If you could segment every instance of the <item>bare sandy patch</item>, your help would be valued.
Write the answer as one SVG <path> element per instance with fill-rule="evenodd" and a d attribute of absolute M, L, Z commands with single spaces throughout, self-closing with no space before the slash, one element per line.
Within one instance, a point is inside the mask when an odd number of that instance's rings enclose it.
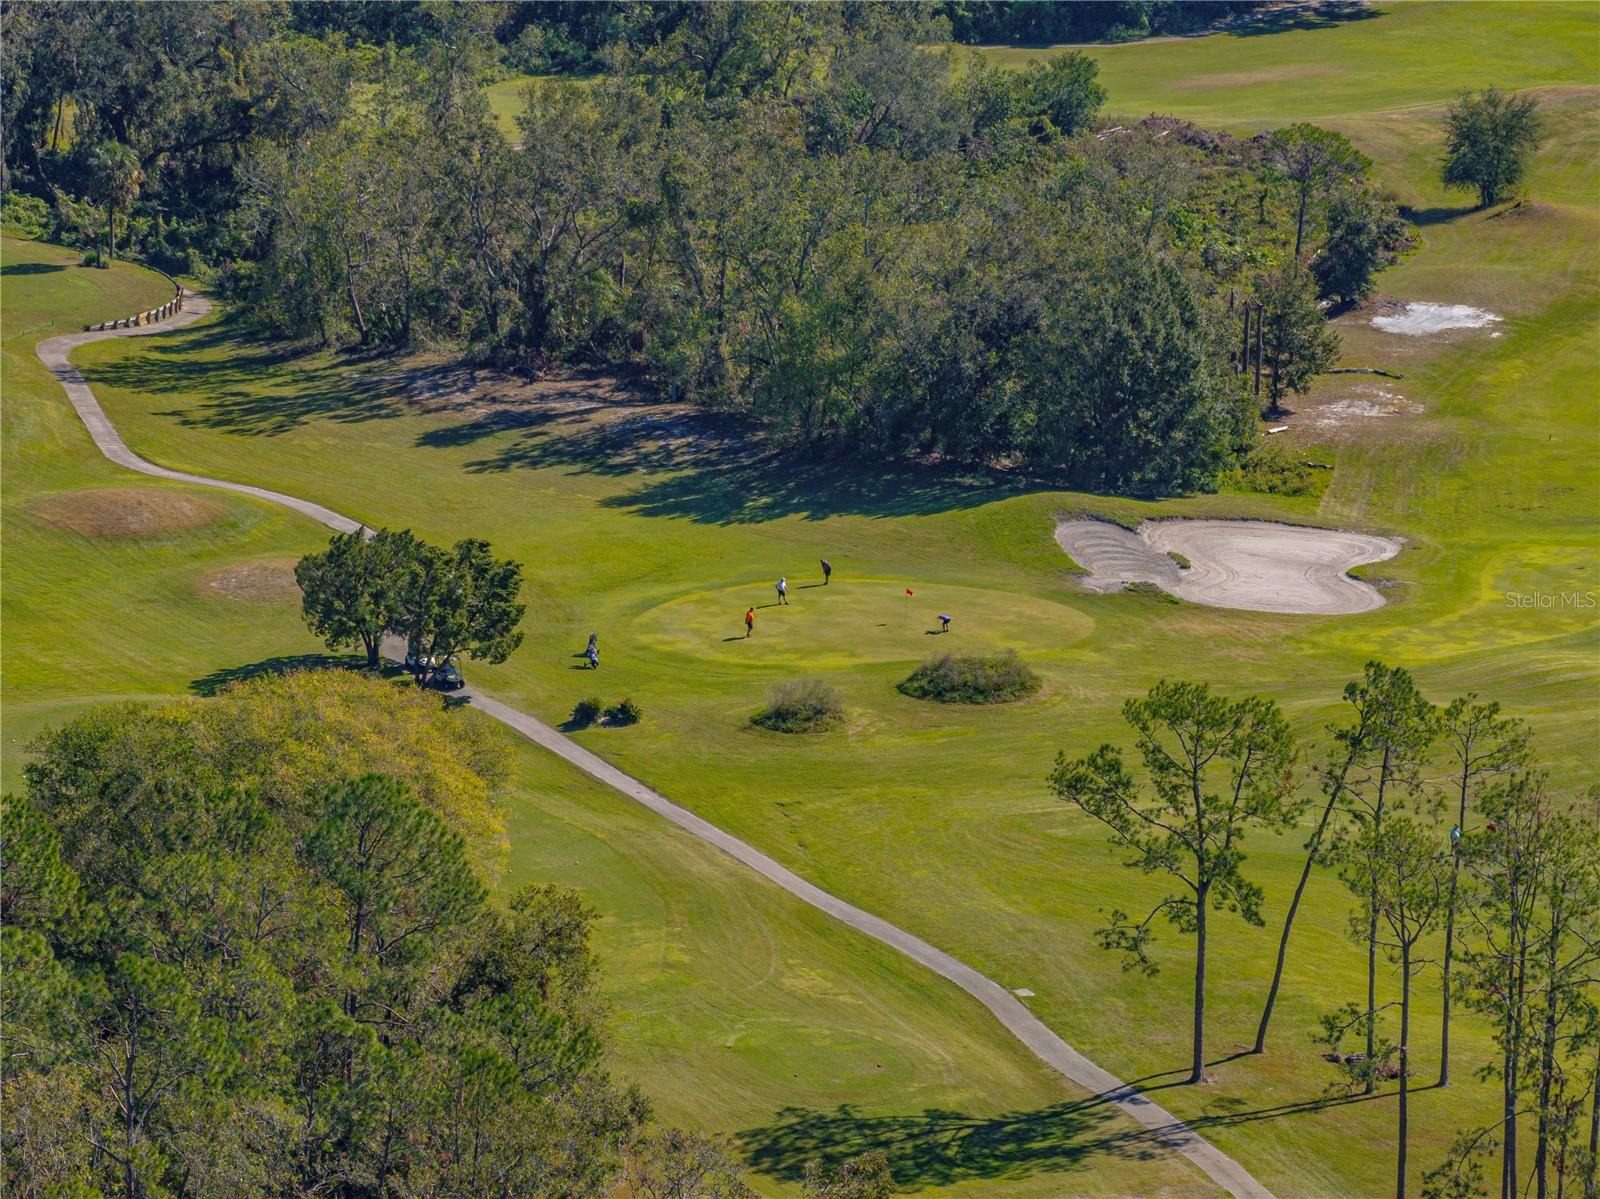
<path fill-rule="evenodd" d="M 1277 613 L 1331 615 L 1364 612 L 1384 605 L 1384 598 L 1376 588 L 1347 574 L 1355 566 L 1391 558 L 1402 548 L 1399 541 L 1367 534 L 1256 521 L 1200 520 L 1146 521 L 1136 531 L 1092 518 L 1072 518 L 1058 522 L 1055 540 L 1089 575 L 1083 586 L 1095 592 L 1117 591 L 1132 583 L 1150 583 L 1181 599 L 1208 606 Z M 1172 554 L 1189 563 L 1180 568 Z"/>
<path fill-rule="evenodd" d="M 273 559 L 232 564 L 203 573 L 196 578 L 196 588 L 205 598 L 219 598 L 237 601 L 268 603 L 300 598 L 300 589 L 294 575 L 295 559 Z"/>
<path fill-rule="evenodd" d="M 1501 322 L 1503 317 L 1465 304 L 1448 304 L 1414 301 L 1385 306 L 1371 318 L 1371 326 L 1385 332 L 1412 337 L 1425 337 L 1460 329 L 1482 329 Z"/>
<path fill-rule="evenodd" d="M 226 514 L 226 505 L 208 497 L 190 495 L 179 491 L 153 488 L 105 488 L 63 493 L 34 504 L 33 513 L 48 524 L 87 537 L 110 539 L 140 539 L 178 532 L 212 523 Z"/>
<path fill-rule="evenodd" d="M 1392 385 L 1354 383 L 1347 386 L 1343 393 L 1317 402 L 1303 402 L 1297 405 L 1295 413 L 1303 422 L 1322 430 L 1342 430 L 1397 417 L 1414 416 L 1423 412 L 1423 406 L 1409 399 Z"/>

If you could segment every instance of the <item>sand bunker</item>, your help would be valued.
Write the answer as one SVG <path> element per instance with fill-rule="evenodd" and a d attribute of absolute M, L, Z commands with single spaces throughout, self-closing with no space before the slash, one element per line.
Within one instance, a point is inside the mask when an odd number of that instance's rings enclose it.
<path fill-rule="evenodd" d="M 88 537 L 115 539 L 146 538 L 202 526 L 220 518 L 228 511 L 222 503 L 208 497 L 193 496 L 178 491 L 153 488 L 105 488 L 66 493 L 49 498 L 34 506 L 33 512 L 46 523 Z"/>
<path fill-rule="evenodd" d="M 277 602 L 299 597 L 300 590 L 294 575 L 294 559 L 285 559 L 234 564 L 201 574 L 196 581 L 197 590 L 205 597 L 255 602 Z"/>
<path fill-rule="evenodd" d="M 1500 316 L 1465 305 L 1450 305 L 1425 302 L 1408 302 L 1401 310 L 1372 316 L 1371 326 L 1387 332 L 1409 336 L 1425 336 L 1456 329 L 1475 329 L 1501 322 Z"/>
<path fill-rule="evenodd" d="M 1267 612 L 1303 614 L 1344 614 L 1368 611 L 1385 603 L 1377 589 L 1346 574 L 1354 566 L 1392 558 L 1401 548 L 1399 541 L 1365 534 L 1256 521 L 1178 520 L 1144 522 L 1136 533 L 1102 520 L 1076 518 L 1058 522 L 1055 540 L 1089 575 L 1083 586 L 1097 592 L 1115 591 L 1133 582 L 1150 583 L 1182 599 L 1203 605 Z M 1177 555 L 1189 564 L 1182 568 L 1172 555 Z"/>

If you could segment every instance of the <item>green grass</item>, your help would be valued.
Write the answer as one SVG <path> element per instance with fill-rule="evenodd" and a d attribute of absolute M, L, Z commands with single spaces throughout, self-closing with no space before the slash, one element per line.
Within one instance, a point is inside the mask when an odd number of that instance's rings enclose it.
<path fill-rule="evenodd" d="M 1350 10 L 1349 19 L 1313 22 L 1310 27 L 1273 33 L 1271 24 L 1229 33 L 1125 45 L 1075 47 L 1097 60 L 1110 112 L 1140 116 L 1153 111 L 1181 116 L 1217 128 L 1255 121 L 1276 124 L 1439 104 L 1463 89 L 1493 85 L 1508 89 L 1596 83 L 1595 48 L 1600 35 L 1600 9 L 1585 3 L 1426 3 L 1381 1 Z M 978 51 L 991 62 L 1013 66 L 1051 55 L 1052 49 L 986 47 Z"/>
<path fill-rule="evenodd" d="M 1089 1195 L 1213 1193 L 1194 1169 L 1170 1160 L 1139 1161 L 1128 1121 L 1107 1112 L 1036 1061 L 961 992 L 729 863 L 725 857 L 486 720 L 484 735 L 507 738 L 514 765 L 506 806 L 513 847 L 499 886 L 554 880 L 579 888 L 599 914 L 595 937 L 612 1017 L 615 1069 L 641 1085 L 664 1120 L 736 1135 L 770 1193 L 792 1194 L 805 1161 L 883 1148 L 903 1182 L 931 1195 L 974 1195 L 1003 1178 L 1011 1194 L 1044 1198 L 1064 1184 Z M 7 238 L 0 242 L 4 267 L 5 496 L 3 661 L 4 787 L 20 787 L 25 745 L 38 733 L 99 702 L 124 698 L 158 700 L 224 679 L 230 667 L 274 662 L 321 648 L 302 630 L 292 598 L 256 602 L 207 597 L 201 579 L 242 562 L 290 559 L 324 542 L 322 529 L 266 506 L 205 490 L 174 489 L 226 502 L 228 515 L 207 527 L 135 542 L 85 538 L 55 530 L 31 513 L 40 499 L 93 487 L 146 485 L 103 460 L 31 348 L 37 340 L 113 313 L 149 307 L 168 286 L 160 276 L 121 262 L 108 272 L 81 268 L 65 249 Z"/>
<path fill-rule="evenodd" d="M 992 1194 L 1000 1186 L 1007 1195 L 1109 1194 L 1186 1196 L 1215 1194 L 1199 1172 L 1164 1161 L 1138 1161 L 1113 1141 L 1129 1125 L 1081 1102 L 1015 1044 L 998 1037 L 986 1011 L 873 942 L 730 865 L 726 858 L 551 756 L 520 746 L 514 756 L 512 846 L 507 883 L 550 879 L 578 888 L 601 914 L 597 932 L 619 1072 L 639 1081 L 664 1117 L 693 1126 L 726 1130 L 765 1174 L 792 1184 L 809 1158 L 828 1159 L 883 1148 L 901 1185 L 927 1195 Z"/>
<path fill-rule="evenodd" d="M 81 266 L 75 251 L 6 237 L 0 299 L 5 317 L 0 363 L 5 395 L 3 418 L 3 591 L 0 595 L 0 654 L 4 663 L 3 775 L 8 788 L 18 783 L 22 746 L 40 729 L 98 701 L 180 693 L 221 657 L 195 654 L 187 645 L 188 630 L 198 628 L 212 647 L 229 646 L 239 661 L 322 648 L 274 611 L 264 616 L 251 602 L 208 597 L 203 576 L 245 562 L 298 556 L 321 540 L 304 522 L 248 500 L 141 478 L 106 463 L 32 349 L 37 340 L 158 304 L 171 296 L 169 283 L 157 273 L 122 262 L 105 271 Z M 34 507 L 47 498 L 95 487 L 155 487 L 222 502 L 226 515 L 215 523 L 181 533 L 136 540 L 89 539 L 40 521 Z"/>
<path fill-rule="evenodd" d="M 485 90 L 491 114 L 503 134 L 514 142 L 518 140 L 519 133 L 517 121 L 524 108 L 524 96 L 530 85 L 545 79 L 572 78 L 568 76 L 534 75 L 516 75 L 490 85 Z"/>
<path fill-rule="evenodd" d="M 1126 976 L 1093 943 L 1102 907 L 1132 907 L 1158 893 L 1043 787 L 1054 752 L 1082 753 L 1119 732 L 1118 706 L 1165 674 L 1273 696 L 1315 742 L 1344 684 L 1372 654 L 1412 667 L 1437 701 L 1473 687 L 1535 723 L 1542 755 L 1565 787 L 1593 777 L 1600 629 L 1588 608 L 1515 609 L 1506 592 L 1582 593 L 1600 588 L 1600 465 L 1593 340 L 1598 318 L 1594 8 L 1384 5 L 1380 15 L 1321 30 L 1099 48 L 1113 112 L 1165 111 L 1242 129 L 1314 118 L 1341 128 L 1375 159 L 1380 178 L 1423 213 L 1423 248 L 1380 280 L 1386 295 L 1476 304 L 1506 316 L 1500 332 L 1406 345 L 1345 317 L 1346 362 L 1401 370 L 1404 394 L 1426 410 L 1405 436 L 1319 449 L 1338 468 L 1321 496 L 1213 495 L 1155 505 L 825 465 L 756 470 L 715 457 L 636 466 L 610 455 L 580 429 L 482 430 L 461 417 L 407 410 L 334 356 L 290 357 L 219 322 L 149 343 L 97 344 L 77 356 L 132 444 L 162 463 L 280 487 L 377 525 L 410 526 L 431 539 L 486 535 L 527 569 L 528 640 L 505 666 L 467 669 L 502 697 L 559 722 L 587 692 L 634 696 L 648 715 L 639 727 L 579 732 L 579 740 L 830 889 L 958 954 L 1014 988 L 1061 1034 L 1123 1076 L 1162 1082 L 1184 1062 L 1187 950 L 1175 935 L 1163 939 L 1159 977 Z M 735 1130 L 773 1122 L 796 1049 L 780 1024 L 735 1067 L 711 1051 L 731 967 L 713 926 L 737 901 L 783 907 L 712 857 L 701 875 L 652 861 L 607 797 L 592 795 L 581 815 L 530 799 L 512 836 L 532 875 L 564 860 L 599 905 L 637 911 L 642 942 L 694 926 L 693 968 L 669 979 L 614 971 L 636 1005 L 675 995 L 683 1023 L 640 1018 L 620 1062 L 646 1076 L 666 1115 Z M 1390 607 L 1354 618 L 1290 618 L 1077 592 L 1050 534 L 1054 514 L 1084 507 L 1125 521 L 1144 515 L 1251 515 L 1355 526 L 1404 535 L 1407 551 L 1374 570 L 1393 583 Z M 1344 938 L 1345 897 L 1319 875 L 1291 959 L 1272 1053 L 1218 1064 L 1214 1086 L 1157 1093 L 1286 1198 L 1379 1194 L 1390 1181 L 1394 1099 L 1325 1103 L 1329 1073 L 1309 1039 L 1319 1014 L 1359 994 L 1363 955 Z M 1553 131 L 1531 181 L 1532 204 L 1512 213 L 1472 213 L 1434 183 L 1440 108 L 1460 85 L 1540 86 Z M 1267 929 L 1222 922 L 1215 935 L 1210 1036 L 1219 1059 L 1250 1039 L 1300 838 L 1256 841 L 1248 866 L 1267 888 Z M 919 703 L 894 688 L 928 654 L 939 611 L 957 618 L 941 649 L 1017 651 L 1045 680 L 1038 697 L 979 709 Z M 243 629 L 196 622 L 160 644 L 179 663 L 142 691 L 306 645 L 290 606 Z M 1414 1095 L 1412 1156 L 1419 1174 L 1439 1158 L 1455 1130 L 1492 1110 L 1492 1090 L 1468 1079 L 1489 1048 L 1481 1026 L 1462 1020 L 1454 1087 Z M 770 685 L 803 674 L 836 687 L 850 716 L 836 731 L 778 738 L 748 725 Z M 127 627 L 114 608 L 24 681 L 27 695 L 83 697 L 123 676 L 96 653 L 95 630 Z M 827 980 L 850 938 L 801 911 L 783 927 Z M 875 959 L 880 1002 L 932 986 L 892 960 Z M 1426 1077 L 1437 1036 L 1432 978 L 1423 981 L 1417 1050 Z M 741 638 L 744 607 L 767 602 L 779 573 L 790 575 L 792 606 L 760 608 L 754 638 Z M 1022 1167 L 1006 1177 L 1005 1194 L 1081 1185 Z M 603 680 L 573 668 L 589 630 L 605 639 Z M 9 704 L 27 626 L 7 610 Z M 1142 1191 L 1121 1161 L 1081 1183 Z M 946 1027 L 926 1007 L 882 1010 L 915 1029 Z M 842 1073 L 811 1094 L 851 1101 L 858 1081 Z M 813 1116 L 782 1139 L 831 1136 L 841 1126 Z M 831 587 L 805 587 L 822 555 L 837 567 Z M 900 1091 L 879 1110 L 914 1115 L 918 1093 Z M 979 1077 L 1010 1051 L 990 1039 Z M 71 571 L 61 571 L 49 593 L 75 597 Z M 781 997 L 751 993 L 750 1021 Z M 650 914 L 656 904 L 705 919 Z M 836 1008 L 821 1026 L 850 1028 Z"/>

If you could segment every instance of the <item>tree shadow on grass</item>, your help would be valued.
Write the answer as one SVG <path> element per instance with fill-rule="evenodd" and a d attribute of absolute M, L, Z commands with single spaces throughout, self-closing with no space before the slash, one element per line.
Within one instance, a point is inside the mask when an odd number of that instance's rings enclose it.
<path fill-rule="evenodd" d="M 1120 1136 L 1114 1107 L 1067 1102 L 1030 1112 L 1010 1112 L 988 1118 L 932 1107 L 914 1115 L 868 1116 L 846 1103 L 831 1109 L 783 1108 L 767 1126 L 743 1130 L 736 1137 L 750 1168 L 790 1182 L 802 1178 L 807 1162 L 815 1161 L 831 1171 L 849 1157 L 875 1150 L 884 1152 L 896 1183 L 907 1190 L 979 1180 L 1015 1179 L 1038 1173 L 1064 1173 L 1082 1168 L 1093 1155 L 1110 1152 L 1121 1158 L 1150 1158 L 1163 1151 L 1156 1140 L 1137 1145 Z"/>
<path fill-rule="evenodd" d="M 142 344 L 139 352 L 84 370 L 90 382 L 137 391 L 181 396 L 194 403 L 156 413 L 184 425 L 254 436 L 276 436 L 318 419 L 354 423 L 402 415 L 405 409 L 383 377 L 358 368 L 362 359 L 351 357 L 333 363 L 297 364 L 306 354 L 306 346 L 254 335 L 235 317 Z M 274 385 L 263 391 L 264 380 Z"/>
<path fill-rule="evenodd" d="M 647 410 L 578 429 L 563 428 L 557 414 L 495 414 L 452 429 L 433 430 L 419 438 L 419 444 L 434 447 L 468 444 L 501 432 L 514 434 L 491 454 L 465 463 L 469 473 L 481 474 L 544 469 L 638 480 L 630 490 L 599 499 L 600 506 L 646 516 L 674 517 L 714 525 L 752 524 L 794 516 L 815 520 L 846 514 L 894 517 L 976 506 L 1048 486 L 1009 472 L 923 463 L 895 463 L 772 448 L 753 422 L 717 413 L 657 413 Z"/>
<path fill-rule="evenodd" d="M 57 272 L 65 269 L 63 265 L 35 262 L 25 262 L 21 263 L 10 263 L 0 267 L 0 276 L 19 276 L 36 275 Z"/>
<path fill-rule="evenodd" d="M 759 458 L 720 467 L 693 469 L 646 480 L 629 492 L 600 499 L 600 506 L 647 516 L 683 518 L 702 524 L 730 525 L 760 523 L 792 516 L 821 521 L 837 515 L 862 515 L 880 518 L 928 514 L 970 508 L 1042 489 L 1045 485 L 978 468 L 968 470 L 927 464 L 891 465 L 859 459 L 811 459 L 771 452 Z"/>
<path fill-rule="evenodd" d="M 600 499 L 601 507 L 717 525 L 753 524 L 795 515 L 818 521 L 835 515 L 904 516 L 974 507 L 1035 490 L 1060 488 L 1062 481 L 1025 478 L 1020 472 L 923 462 L 895 462 L 774 447 L 754 420 L 628 397 L 627 388 L 598 395 L 584 377 L 544 392 L 540 403 L 494 406 L 494 374 L 455 362 L 415 370 L 376 354 L 301 361 L 307 347 L 254 334 L 240 318 L 226 318 L 143 345 L 141 351 L 86 370 L 91 383 L 178 397 L 182 405 L 156 413 L 182 425 L 250 436 L 276 436 L 318 420 L 350 424 L 471 406 L 471 419 L 432 427 L 416 439 L 417 447 L 450 451 L 481 444 L 490 452 L 463 465 L 474 474 L 546 469 L 629 479 L 632 489 Z"/>
<path fill-rule="evenodd" d="M 1124 1116 L 1108 1094 L 1053 1105 L 1034 1111 L 1015 1111 L 987 1117 L 930 1107 L 917 1115 L 864 1115 L 849 1103 L 831 1109 L 786 1107 L 769 1124 L 741 1131 L 735 1136 L 750 1168 L 787 1181 L 800 1180 L 809 1161 L 831 1169 L 857 1154 L 878 1150 L 885 1154 L 895 1181 L 905 1189 L 949 1185 L 978 1180 L 1016 1179 L 1043 1173 L 1064 1173 L 1080 1169 L 1096 1156 L 1145 1161 L 1173 1152 L 1174 1144 L 1192 1133 L 1266 1120 L 1291 1118 L 1390 1096 L 1328 1095 L 1262 1108 L 1249 1108 L 1241 1097 L 1220 1097 L 1212 1101 L 1213 1113 L 1172 1124 L 1147 1129 Z"/>
<path fill-rule="evenodd" d="M 278 676 L 304 670 L 342 669 L 365 671 L 365 657 L 361 655 L 339 655 L 323 653 L 278 656 L 239 666 L 222 668 L 192 681 L 188 688 L 196 694 L 208 697 L 215 696 L 235 684 L 263 676 Z M 389 663 L 379 672 L 384 677 L 405 672 Z"/>
<path fill-rule="evenodd" d="M 1231 37 L 1252 37 L 1287 32 L 1334 28 L 1348 23 L 1370 19 L 1383 15 L 1383 10 L 1360 0 L 1321 0 L 1320 3 L 1275 6 L 1256 13 L 1245 14 L 1224 31 Z"/>
<path fill-rule="evenodd" d="M 1446 223 L 1469 215 L 1479 211 L 1479 207 L 1472 203 L 1459 206 L 1435 206 L 1424 208 L 1412 208 L 1404 205 L 1400 209 L 1401 215 L 1419 227 L 1427 227 Z"/>

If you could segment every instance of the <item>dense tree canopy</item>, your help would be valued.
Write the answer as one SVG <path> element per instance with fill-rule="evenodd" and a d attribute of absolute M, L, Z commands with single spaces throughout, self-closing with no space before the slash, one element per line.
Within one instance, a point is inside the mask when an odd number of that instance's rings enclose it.
<path fill-rule="evenodd" d="M 15 1194 L 372 1195 L 580 1196 L 605 1192 L 645 1111 L 639 1096 L 607 1077 L 585 909 L 572 893 L 540 886 L 518 892 L 505 909 L 491 907 L 460 828 L 471 826 L 440 776 L 462 770 L 486 791 L 498 766 L 435 700 L 348 673 L 330 690 L 321 674 L 250 685 L 206 705 L 101 708 L 45 738 L 27 772 L 27 795 L 5 800 L 4 997 L 8 1051 L 3 1080 L 7 1117 L 6 1192 Z M 392 743 L 378 745 L 385 721 L 409 726 Z M 298 722 L 313 714 L 338 749 Z M 365 773 L 362 762 L 383 763 L 389 774 Z"/>
<path fill-rule="evenodd" d="M 406 572 L 418 553 L 418 542 L 408 530 L 397 532 L 381 530 L 371 536 L 360 530 L 331 537 L 328 550 L 303 557 L 296 566 L 295 576 L 302 593 L 302 613 L 309 628 L 335 649 L 361 645 L 369 668 L 379 666 L 381 641 L 398 621 Z"/>
<path fill-rule="evenodd" d="M 6 167 L 55 237 L 86 244 L 116 240 L 162 265 L 214 272 L 217 288 L 276 334 L 384 349 L 440 341 L 529 372 L 561 361 L 624 369 L 670 397 L 755 417 L 776 439 L 827 449 L 1025 467 L 1089 487 L 1148 493 L 1212 486 L 1252 443 L 1252 406 L 1232 369 L 1227 300 L 1301 257 L 1323 298 L 1361 299 L 1404 240 L 1392 203 L 1373 192 L 1363 159 L 1338 135 L 1306 125 L 1244 141 L 1156 117 L 1133 125 L 1108 123 L 1094 61 L 1071 51 L 1008 71 L 950 45 L 952 40 L 1080 37 L 1177 26 L 1195 17 L 1186 4 L 660 4 L 15 6 L 6 10 Z M 509 131 L 491 116 L 484 85 L 511 70 L 538 70 Z"/>

